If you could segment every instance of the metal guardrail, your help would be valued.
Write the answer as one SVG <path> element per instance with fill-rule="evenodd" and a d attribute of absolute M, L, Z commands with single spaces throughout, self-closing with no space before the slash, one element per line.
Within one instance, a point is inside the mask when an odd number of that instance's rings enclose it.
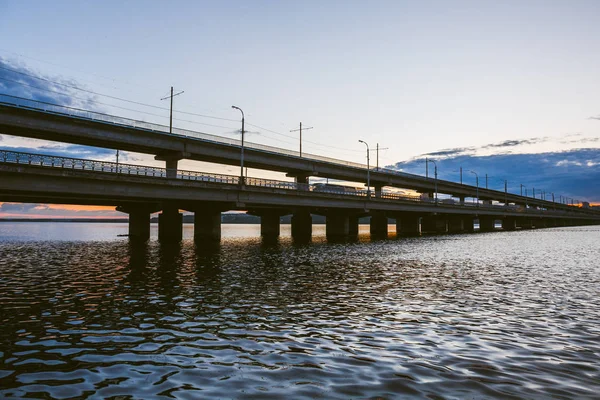
<path fill-rule="evenodd" d="M 28 165 L 51 168 L 56 168 L 98 172 L 122 175 L 163 178 L 167 179 L 171 172 L 175 172 L 174 179 L 232 185 L 240 185 L 240 177 L 238 176 L 181 170 L 169 171 L 165 168 L 145 166 L 56 156 L 0 150 L 0 163 Z M 339 186 L 335 185 L 307 184 L 250 177 L 244 177 L 244 184 L 248 186 L 297 191 L 311 192 L 316 195 L 321 194 L 367 198 L 368 192 L 364 189 Z M 445 200 L 436 202 L 441 206 L 453 208 L 463 208 L 486 210 L 524 212 L 538 214 L 544 214 L 546 210 L 541 210 L 508 205 L 501 205 L 474 203 L 462 203 Z M 383 192 L 377 197 L 371 191 L 371 199 L 428 204 L 436 204 L 435 199 L 431 199 L 404 195 L 391 192 Z M 559 213 L 553 210 L 552 215 L 560 215 L 581 214 L 568 211 Z"/>

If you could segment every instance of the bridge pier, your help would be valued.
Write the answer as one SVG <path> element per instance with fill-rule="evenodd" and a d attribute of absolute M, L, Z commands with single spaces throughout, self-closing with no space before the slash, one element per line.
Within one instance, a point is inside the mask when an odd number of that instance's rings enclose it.
<path fill-rule="evenodd" d="M 166 161 L 166 177 L 174 179 L 177 178 L 178 161 L 185 158 L 187 158 L 191 155 L 189 153 L 177 151 L 172 151 L 168 152 L 162 153 L 155 156 L 155 160 Z"/>
<path fill-rule="evenodd" d="M 346 240 L 349 235 L 349 215 L 339 212 L 331 213 L 326 215 L 326 236 L 328 240 L 335 241 Z"/>
<path fill-rule="evenodd" d="M 516 218 L 512 217 L 506 217 L 502 219 L 502 226 L 503 230 L 508 231 L 515 231 L 517 227 L 517 222 Z"/>
<path fill-rule="evenodd" d="M 183 223 L 183 216 L 177 208 L 170 207 L 168 208 L 164 208 L 158 219 L 159 227 L 159 240 L 166 242 L 177 242 L 181 241 L 183 232 L 182 233 Z"/>
<path fill-rule="evenodd" d="M 143 241 L 147 241 L 150 237 L 150 211 L 142 210 L 137 210 L 129 212 L 129 220 L 128 233 L 130 238 L 136 240 Z"/>
<path fill-rule="evenodd" d="M 430 216 L 426 216 L 422 217 L 421 222 L 421 231 L 427 233 L 447 233 L 448 228 L 446 218 L 436 215 L 432 215 Z"/>
<path fill-rule="evenodd" d="M 465 221 L 464 217 L 460 216 L 451 216 L 449 217 L 448 218 L 448 232 L 451 233 L 463 233 L 465 230 Z"/>
<path fill-rule="evenodd" d="M 348 234 L 349 238 L 354 239 L 358 238 L 359 230 L 359 216 L 357 215 L 350 215 L 349 218 L 349 227 Z"/>
<path fill-rule="evenodd" d="M 213 242 L 219 242 L 221 238 L 221 210 L 203 209 L 205 210 L 198 210 L 194 212 L 194 240 L 197 242 L 202 242 L 206 241 Z"/>
<path fill-rule="evenodd" d="M 312 234 L 312 217 L 309 211 L 305 210 L 300 210 L 295 212 L 292 216 L 291 221 L 291 232 L 293 240 L 302 241 L 310 241 Z"/>
<path fill-rule="evenodd" d="M 463 218 L 463 222 L 464 232 L 467 233 L 473 233 L 475 232 L 474 225 L 474 218 L 471 216 L 467 216 Z"/>
<path fill-rule="evenodd" d="M 116 211 L 127 213 L 129 215 L 128 222 L 128 235 L 130 239 L 138 241 L 147 241 L 150 237 L 150 217 L 152 213 L 158 211 L 156 206 L 148 205 L 140 205 L 135 207 L 135 209 L 130 206 L 120 206 L 116 207 Z"/>
<path fill-rule="evenodd" d="M 529 229 L 533 229 L 534 227 L 532 220 L 527 218 L 524 218 L 517 222 L 519 227 L 523 230 Z"/>
<path fill-rule="evenodd" d="M 421 232 L 420 218 L 418 214 L 400 214 L 396 216 L 396 232 L 397 236 L 420 236 Z"/>
<path fill-rule="evenodd" d="M 387 237 L 388 233 L 388 222 L 387 215 L 382 211 L 371 211 L 370 228 L 370 232 L 371 236 L 378 237 Z"/>
<path fill-rule="evenodd" d="M 265 238 L 278 238 L 280 234 L 280 217 L 279 213 L 264 213 L 260 216 L 261 220 L 261 236 Z"/>
<path fill-rule="evenodd" d="M 382 194 L 382 190 L 383 186 L 379 184 L 374 184 L 374 188 L 375 198 L 381 198 Z"/>
<path fill-rule="evenodd" d="M 495 217 L 485 216 L 479 216 L 479 227 L 480 232 L 491 232 L 495 230 Z"/>

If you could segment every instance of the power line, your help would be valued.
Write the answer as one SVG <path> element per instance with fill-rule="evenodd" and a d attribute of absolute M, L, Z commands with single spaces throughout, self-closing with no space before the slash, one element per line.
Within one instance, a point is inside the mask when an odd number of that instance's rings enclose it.
<path fill-rule="evenodd" d="M 105 94 L 86 89 L 76 86 L 58 82 L 9 68 L 0 65 L 0 69 L 2 69 L 43 81 L 56 85 L 62 86 L 77 90 L 99 96 L 101 96 L 129 103 L 148 107 L 162 110 L 169 111 L 169 108 L 162 107 L 149 104 L 126 99 L 119 97 Z M 182 111 L 177 111 L 178 113 L 183 114 L 197 116 L 201 117 L 227 121 L 232 122 L 238 122 L 237 120 L 233 119 L 211 116 L 203 114 L 194 113 Z"/>
<path fill-rule="evenodd" d="M 349 149 L 338 147 L 328 145 L 305 140 L 304 143 L 309 143 L 314 145 L 319 146 L 325 147 L 331 149 L 335 149 L 356 153 L 362 153 L 362 151 L 360 150 Z M 292 139 L 297 139 L 296 137 L 278 132 L 253 124 L 247 123 L 247 125 L 250 125 L 256 128 L 264 130 L 268 132 L 272 133 Z"/>
<path fill-rule="evenodd" d="M 0 76 L 0 80 L 12 82 L 17 84 L 35 89 L 70 97 L 70 98 L 79 100 L 92 102 L 96 104 L 139 113 L 158 117 L 165 118 L 165 116 L 158 114 L 148 112 L 124 107 L 102 102 L 96 100 L 90 99 L 74 96 L 68 93 L 61 92 L 37 86 L 31 85 L 25 83 L 1 77 Z M 174 120 L 207 126 L 212 127 L 228 129 L 233 129 L 229 126 L 225 126 L 210 124 L 194 121 L 176 118 Z"/>
<path fill-rule="evenodd" d="M 53 84 L 95 95 L 129 103 L 148 107 L 169 112 L 169 108 L 162 107 L 139 102 L 97 92 L 76 86 L 58 82 L 2 66 L 0 68 L 18 74 L 26 76 Z M 80 98 L 70 94 L 49 89 L 6 78 L 0 77 L 0 79 L 47 92 L 59 94 L 83 101 L 91 101 L 97 104 L 140 113 L 148 115 L 164 117 L 160 115 L 101 102 L 96 100 Z M 308 143 L 313 145 L 330 149 L 335 149 L 343 152 L 358 153 L 363 152 L 358 150 L 343 148 L 305 140 L 304 143 Z M 231 122 L 238 122 L 238 120 L 182 111 L 173 111 L 176 113 Z M 258 129 L 291 139 L 296 139 L 294 136 L 288 135 L 257 125 L 248 123 L 248 125 L 252 126 Z M 204 123 L 177 118 L 173 118 L 178 121 L 187 122 L 211 127 L 231 129 L 230 127 Z M 290 142 L 280 141 L 284 143 L 292 145 Z"/>

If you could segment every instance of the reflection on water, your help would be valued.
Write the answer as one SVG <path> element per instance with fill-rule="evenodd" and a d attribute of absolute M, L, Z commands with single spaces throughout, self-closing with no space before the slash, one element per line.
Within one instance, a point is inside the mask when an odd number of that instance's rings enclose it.
<path fill-rule="evenodd" d="M 440 236 L 371 242 L 365 235 L 356 243 L 328 244 L 320 235 L 309 245 L 295 245 L 286 237 L 271 246 L 253 235 L 226 236 L 221 245 L 196 246 L 190 239 L 177 246 L 162 246 L 155 240 L 146 245 L 129 245 L 128 240 L 67 241 L 0 240 L 0 397 L 42 398 L 238 398 L 367 398 L 372 397 L 487 398 L 595 398 L 600 390 L 600 307 L 599 228 L 587 227 L 504 233 Z"/>

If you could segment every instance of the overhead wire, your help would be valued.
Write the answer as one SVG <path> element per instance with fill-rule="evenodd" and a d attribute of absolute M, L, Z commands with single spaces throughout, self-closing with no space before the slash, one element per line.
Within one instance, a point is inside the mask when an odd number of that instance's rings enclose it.
<path fill-rule="evenodd" d="M 165 111 L 169 111 L 169 108 L 144 103 L 98 92 L 73 85 L 56 81 L 27 73 L 0 65 L 0 69 L 6 70 L 11 72 L 56 85 L 103 97 L 151 108 Z M 101 102 L 96 100 L 80 98 L 69 94 L 56 91 L 5 78 L 0 77 L 1 79 L 36 89 L 68 96 L 83 101 L 92 101 L 97 104 L 103 105 L 130 111 L 156 116 L 164 117 L 160 115 Z M 341 152 L 350 153 L 354 155 L 362 152 L 361 150 L 344 148 L 315 142 L 308 140 L 303 140 L 303 143 Z M 173 113 L 188 115 L 231 122 L 239 122 L 238 119 L 225 118 L 173 109 Z M 247 125 L 284 137 L 291 139 L 297 139 L 296 137 L 272 130 L 255 124 L 247 123 Z M 219 128 L 232 129 L 228 127 L 177 118 L 173 118 L 175 120 Z M 262 135 L 292 146 L 296 144 L 274 138 L 271 135 Z M 111 78 L 104 77 L 106 80 Z M 22 56 L 26 58 L 32 57 Z"/>
<path fill-rule="evenodd" d="M 64 96 L 69 96 L 70 98 L 88 102 L 92 102 L 96 104 L 115 108 L 144 114 L 153 116 L 157 116 L 163 118 L 167 118 L 162 115 L 139 110 L 129 108 L 115 105 L 98 101 L 93 99 L 78 97 L 71 94 L 57 91 L 17 81 L 2 77 L 0 77 L 0 80 L 16 83 L 17 84 L 35 89 L 57 94 Z M 172 118 L 178 121 L 186 122 L 208 126 L 212 127 L 228 129 L 232 129 L 232 126 L 225 126 L 210 124 L 194 121 L 187 120 L 178 118 Z"/>
<path fill-rule="evenodd" d="M 5 67 L 0 65 L 0 69 L 9 71 L 53 84 L 66 87 L 88 93 L 95 95 L 109 98 L 129 103 L 162 110 L 169 111 L 169 108 L 149 104 L 126 99 L 116 96 L 109 95 L 86 89 L 77 86 L 59 82 L 37 76 L 20 71 Z M 177 113 L 196 116 L 207 118 L 227 121 L 232 122 L 238 122 L 238 120 L 234 119 L 213 116 L 202 114 L 194 113 L 178 110 L 173 110 Z"/>

